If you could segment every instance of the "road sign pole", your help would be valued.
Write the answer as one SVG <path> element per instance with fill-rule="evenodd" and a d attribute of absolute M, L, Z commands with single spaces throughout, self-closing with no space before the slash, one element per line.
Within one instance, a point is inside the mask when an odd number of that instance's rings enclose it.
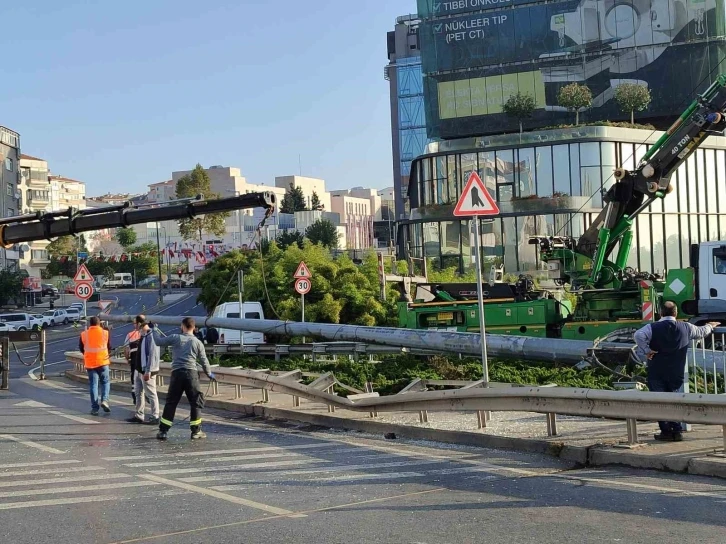
<path fill-rule="evenodd" d="M 305 295 L 301 293 L 301 320 L 304 324 L 305 320 Z M 306 340 L 304 336 L 303 339 L 303 344 L 305 344 Z"/>
<path fill-rule="evenodd" d="M 485 321 L 483 297 L 482 278 L 481 253 L 480 234 L 480 227 L 481 225 L 479 217 L 475 217 L 472 222 L 475 230 L 474 236 L 476 249 L 476 268 L 477 290 L 480 332 L 481 338 L 481 353 L 483 369 L 483 386 L 488 387 L 489 380 L 487 348 L 485 334 Z"/>

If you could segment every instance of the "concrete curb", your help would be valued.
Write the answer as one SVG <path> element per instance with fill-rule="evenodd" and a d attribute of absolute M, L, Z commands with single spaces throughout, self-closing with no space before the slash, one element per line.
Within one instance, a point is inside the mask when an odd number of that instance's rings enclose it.
<path fill-rule="evenodd" d="M 618 448 L 603 444 L 580 446 L 546 440 L 506 437 L 463 431 L 452 431 L 386 423 L 373 420 L 350 419 L 329 414 L 315 414 L 257 404 L 244 404 L 209 398 L 204 402 L 208 408 L 259 417 L 303 423 L 323 427 L 363 432 L 381 435 L 392 433 L 404 438 L 497 449 L 544 454 L 587 467 L 615 465 L 637 468 L 715 477 L 726 479 L 726 458 L 666 455 L 654 455 L 640 454 L 633 450 Z M 68 379 L 87 384 L 87 378 L 68 370 L 65 375 Z M 130 384 L 116 382 L 112 384 L 113 389 L 130 392 Z M 159 398 L 165 398 L 167 393 L 159 392 Z"/>

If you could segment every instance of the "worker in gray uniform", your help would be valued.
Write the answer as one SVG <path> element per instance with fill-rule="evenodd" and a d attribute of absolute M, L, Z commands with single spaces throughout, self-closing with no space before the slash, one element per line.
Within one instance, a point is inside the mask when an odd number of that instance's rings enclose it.
<path fill-rule="evenodd" d="M 186 317 L 182 320 L 181 329 L 182 334 L 175 334 L 163 337 L 158 333 L 158 329 L 154 328 L 154 339 L 157 345 L 161 347 L 171 346 L 172 350 L 172 372 L 165 405 L 160 421 L 157 439 L 166 441 L 168 431 L 172 426 L 177 406 L 184 393 L 189 403 L 191 412 L 190 417 L 191 439 L 194 440 L 206 438 L 206 434 L 201 430 L 202 421 L 201 412 L 204 406 L 204 395 L 201 391 L 197 367 L 199 363 L 210 380 L 215 380 L 202 342 L 194 336 L 195 322 L 192 317 Z"/>

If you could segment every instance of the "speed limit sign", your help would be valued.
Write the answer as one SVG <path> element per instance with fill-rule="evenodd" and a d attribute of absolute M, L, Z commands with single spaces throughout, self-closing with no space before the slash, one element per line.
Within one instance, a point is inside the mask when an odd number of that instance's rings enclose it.
<path fill-rule="evenodd" d="M 92 286 L 88 283 L 78 283 L 75 287 L 75 296 L 83 300 L 88 300 L 92 296 L 94 291 Z"/>
<path fill-rule="evenodd" d="M 310 292 L 312 286 L 311 284 L 311 280 L 306 278 L 298 278 L 295 283 L 295 289 L 298 294 L 304 295 Z"/>

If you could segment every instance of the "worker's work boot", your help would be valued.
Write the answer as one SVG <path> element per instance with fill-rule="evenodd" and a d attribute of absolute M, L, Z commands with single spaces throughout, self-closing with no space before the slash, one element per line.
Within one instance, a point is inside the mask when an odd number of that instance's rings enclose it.
<path fill-rule="evenodd" d="M 192 429 L 191 436 L 191 440 L 195 440 L 204 439 L 208 436 L 200 429 L 202 428 L 195 428 L 197 429 Z"/>
<path fill-rule="evenodd" d="M 167 435 L 167 431 L 163 430 L 161 430 L 157 433 L 156 438 L 159 440 L 165 441 L 168 437 Z"/>

